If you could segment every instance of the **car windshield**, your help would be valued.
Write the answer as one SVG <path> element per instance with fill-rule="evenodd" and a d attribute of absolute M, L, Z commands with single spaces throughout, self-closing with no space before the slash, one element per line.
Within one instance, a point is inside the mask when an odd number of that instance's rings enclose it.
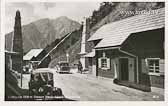
<path fill-rule="evenodd" d="M 69 66 L 69 64 L 67 63 L 60 63 L 60 66 Z"/>
<path fill-rule="evenodd" d="M 34 80 L 37 81 L 45 81 L 43 82 L 49 81 L 53 79 L 53 75 L 54 74 L 50 73 L 44 72 L 46 73 L 35 73 L 34 76 Z"/>

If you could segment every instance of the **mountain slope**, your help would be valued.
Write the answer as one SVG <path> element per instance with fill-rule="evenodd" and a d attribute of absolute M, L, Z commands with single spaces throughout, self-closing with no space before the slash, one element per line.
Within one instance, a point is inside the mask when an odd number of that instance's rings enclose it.
<path fill-rule="evenodd" d="M 27 25 L 24 25 L 22 28 L 23 44 L 23 48 L 24 52 L 28 52 L 30 49 L 35 48 L 45 48 L 47 45 L 52 43 L 55 39 L 59 39 L 61 38 L 68 33 L 73 31 L 77 29 L 79 29 L 80 25 L 79 23 L 68 18 L 64 16 L 53 19 L 41 19 L 31 23 Z M 11 32 L 5 35 L 5 49 L 7 50 L 11 50 L 11 44 L 12 40 L 13 32 Z"/>
<path fill-rule="evenodd" d="M 65 35 L 67 36 L 64 40 L 64 41 L 59 44 L 50 54 L 51 58 L 51 63 L 50 61 L 49 67 L 53 67 L 60 61 L 66 61 L 67 59 L 66 55 L 68 52 L 69 56 L 69 62 L 72 63 L 80 58 L 78 53 L 80 53 L 81 42 L 82 30 L 82 25 L 81 28 L 72 32 L 72 33 L 67 34 L 69 35 Z"/>
<path fill-rule="evenodd" d="M 138 14 L 125 13 L 128 12 L 142 11 L 146 10 L 145 11 L 155 10 L 156 9 L 163 8 L 164 6 L 164 2 L 116 2 L 115 6 L 116 5 L 117 6 L 112 7 L 112 8 L 111 12 L 102 19 L 95 24 L 91 29 L 91 34 L 92 34 L 98 29 L 105 24 L 120 20 L 122 19 L 136 15 Z"/>
<path fill-rule="evenodd" d="M 91 36 L 101 27 L 106 24 L 117 21 L 136 15 L 138 14 L 133 14 L 125 13 L 123 12 L 128 12 L 132 11 L 130 12 L 141 11 L 148 11 L 157 9 L 162 8 L 163 8 L 165 4 L 163 3 L 165 2 L 109 2 L 105 4 L 114 4 L 111 7 L 111 9 L 109 9 L 109 6 L 99 6 L 101 7 L 97 10 L 93 11 L 92 17 L 91 15 L 89 19 L 90 21 L 90 27 L 89 31 L 90 35 L 86 38 L 88 39 Z M 91 52 L 93 47 L 94 47 L 94 46 L 93 42 L 87 42 L 86 45 L 86 50 L 87 52 Z M 98 15 L 102 14 L 106 14 L 101 10 L 107 10 L 107 8 L 109 12 L 103 17 L 105 18 L 102 18 Z M 99 20 L 95 22 L 95 19 Z"/>
<path fill-rule="evenodd" d="M 97 21 L 97 25 L 96 23 L 90 30 L 90 35 L 85 38 L 87 39 L 98 29 L 103 25 L 109 23 L 123 19 L 135 15 L 133 14 L 121 14 L 120 10 L 121 11 L 133 11 L 150 10 L 157 9 L 163 7 L 163 4 L 155 3 L 150 3 L 127 2 L 119 2 L 115 4 L 117 6 L 113 6 L 114 8 L 110 10 L 109 14 L 105 15 L 100 21 Z M 67 57 L 66 58 L 66 53 L 70 54 L 69 55 L 69 61 L 70 63 L 74 63 L 76 61 L 80 58 L 78 53 L 80 53 L 80 49 L 81 37 L 76 40 L 75 41 L 77 42 L 72 45 L 68 43 L 71 41 L 71 37 L 73 37 L 73 34 L 75 34 L 82 37 L 81 32 L 79 33 L 74 32 L 71 36 L 70 38 L 69 38 L 62 43 L 51 55 L 52 60 L 51 61 L 49 65 L 49 67 L 54 67 L 57 63 L 59 61 L 66 61 Z M 86 45 L 87 52 L 91 52 L 94 44 L 92 43 L 94 42 L 87 42 Z M 110 8 L 107 6 L 103 7 L 106 8 Z"/>

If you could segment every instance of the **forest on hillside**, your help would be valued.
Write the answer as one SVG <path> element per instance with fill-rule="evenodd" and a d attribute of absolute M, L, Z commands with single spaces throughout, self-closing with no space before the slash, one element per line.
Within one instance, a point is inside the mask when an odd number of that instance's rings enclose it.
<path fill-rule="evenodd" d="M 99 4 L 101 5 L 100 6 L 98 10 L 95 10 L 93 11 L 91 16 L 89 17 L 90 21 L 90 26 L 91 28 L 101 21 L 104 18 L 110 14 L 115 13 L 116 13 L 116 11 L 124 10 L 135 11 L 150 10 L 152 10 L 164 7 L 165 5 L 165 3 L 163 2 L 103 2 Z M 124 16 L 120 14 L 116 19 L 116 17 L 112 17 L 110 18 L 115 18 L 115 21 L 121 19 L 131 16 L 135 15 L 133 14 L 129 14 L 131 15 Z M 108 23 L 107 21 L 106 23 Z"/>

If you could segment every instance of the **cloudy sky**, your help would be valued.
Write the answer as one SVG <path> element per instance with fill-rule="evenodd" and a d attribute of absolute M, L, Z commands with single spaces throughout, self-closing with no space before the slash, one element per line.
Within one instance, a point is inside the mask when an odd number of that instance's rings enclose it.
<path fill-rule="evenodd" d="M 48 2 L 19 2 L 11 3 L 11 2 L 5 4 L 5 32 L 7 33 L 13 30 L 14 23 L 14 19 L 16 10 L 20 10 L 21 12 L 22 21 L 22 25 L 24 25 L 39 19 L 45 18 L 49 18 L 52 19 L 56 18 L 60 16 L 66 16 L 70 18 L 79 22 L 81 22 L 83 18 L 91 15 L 93 10 L 97 10 L 99 6 L 100 3 L 98 2 L 58 2 L 54 3 Z"/>

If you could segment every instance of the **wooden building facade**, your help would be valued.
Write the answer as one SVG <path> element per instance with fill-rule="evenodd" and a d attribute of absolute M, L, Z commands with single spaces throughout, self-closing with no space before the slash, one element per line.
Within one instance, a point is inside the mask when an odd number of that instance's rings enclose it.
<path fill-rule="evenodd" d="M 151 87 L 155 87 L 164 88 L 164 24 L 165 26 L 164 19 L 165 13 L 163 8 L 156 10 L 159 11 L 155 14 L 144 14 L 131 17 L 119 21 L 104 25 L 99 29 L 90 37 L 88 41 L 94 42 L 95 46 L 93 50 L 96 54 L 90 57 L 86 55 L 86 57 L 90 58 L 90 66 L 92 66 L 91 71 L 95 76 L 99 76 L 109 78 L 113 78 L 115 83 L 139 89 L 146 91 L 151 91 Z M 92 67 L 96 66 L 96 68 Z"/>

